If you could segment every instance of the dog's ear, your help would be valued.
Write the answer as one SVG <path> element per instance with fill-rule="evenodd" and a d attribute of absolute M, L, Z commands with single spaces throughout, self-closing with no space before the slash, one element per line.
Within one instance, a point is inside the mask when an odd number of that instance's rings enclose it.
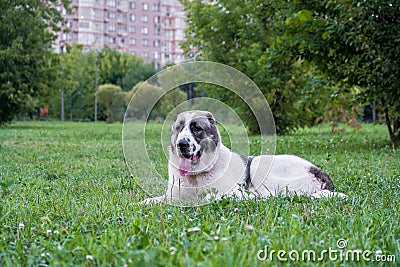
<path fill-rule="evenodd" d="M 175 120 L 172 124 L 172 128 L 171 126 L 172 132 L 174 132 L 176 123 L 176 122 Z"/>
<path fill-rule="evenodd" d="M 173 131 L 177 129 L 175 129 L 178 123 L 179 114 L 178 114 L 175 119 L 173 123 L 172 124 L 172 131 L 175 132 Z"/>
<path fill-rule="evenodd" d="M 207 112 L 206 115 L 206 116 L 211 123 L 214 124 L 216 123 L 215 119 L 212 114 L 211 112 Z"/>

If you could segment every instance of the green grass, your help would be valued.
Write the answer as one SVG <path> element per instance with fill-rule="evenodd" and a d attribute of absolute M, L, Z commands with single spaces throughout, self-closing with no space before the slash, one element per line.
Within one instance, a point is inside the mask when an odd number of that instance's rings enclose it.
<path fill-rule="evenodd" d="M 306 158 L 322 168 L 331 175 L 337 190 L 350 196 L 347 200 L 326 199 L 314 200 L 304 197 L 280 197 L 267 200 L 239 201 L 226 199 L 206 206 L 187 208 L 168 206 L 139 206 L 134 203 L 147 197 L 135 183 L 125 163 L 121 142 L 122 124 L 108 125 L 101 123 L 18 122 L 0 130 L 0 174 L 1 178 L 0 221 L 0 266 L 62 266 L 67 265 L 104 266 L 269 266 L 272 262 L 257 260 L 257 254 L 267 246 L 269 251 L 274 250 L 296 251 L 315 250 L 317 254 L 330 248 L 338 250 L 337 241 L 342 238 L 347 241 L 347 248 L 338 251 L 359 250 L 382 251 L 382 255 L 395 255 L 396 263 L 385 263 L 393 266 L 400 263 L 400 152 L 392 149 L 387 140 L 386 129 L 382 126 L 365 125 L 357 134 L 351 130 L 332 136 L 327 126 L 303 130 L 295 134 L 277 138 L 277 153 L 295 154 Z M 162 154 L 155 147 L 161 125 L 155 124 L 148 127 L 147 136 L 154 150 L 153 159 L 159 158 L 159 168 L 165 163 Z M 367 264 L 366 262 L 332 261 L 325 254 L 325 259 L 318 264 L 327 266 Z M 299 265 L 315 265 L 313 261 L 295 262 Z M 275 255 L 273 265 L 283 264 Z M 296 264 L 289 260 L 288 265 Z"/>

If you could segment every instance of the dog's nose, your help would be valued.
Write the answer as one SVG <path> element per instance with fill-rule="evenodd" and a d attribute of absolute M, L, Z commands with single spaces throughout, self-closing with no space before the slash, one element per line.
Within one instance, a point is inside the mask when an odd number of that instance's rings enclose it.
<path fill-rule="evenodd" d="M 190 147 L 190 146 L 189 142 L 185 139 L 181 139 L 180 141 L 179 139 L 178 146 L 181 151 L 185 151 L 189 149 Z"/>
<path fill-rule="evenodd" d="M 178 141 L 178 145 L 177 143 L 179 149 L 181 153 L 184 157 L 190 157 L 190 144 L 186 139 L 182 139 Z"/>

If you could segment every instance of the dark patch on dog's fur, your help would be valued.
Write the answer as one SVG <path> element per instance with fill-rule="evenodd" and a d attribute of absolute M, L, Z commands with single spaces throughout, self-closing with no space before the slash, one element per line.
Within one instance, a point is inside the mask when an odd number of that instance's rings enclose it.
<path fill-rule="evenodd" d="M 245 165 L 245 166 L 244 189 L 247 190 L 249 189 L 251 183 L 250 168 L 252 161 L 254 157 L 255 156 L 244 156 L 242 155 L 240 156 L 242 160 Z"/>
<path fill-rule="evenodd" d="M 309 171 L 312 174 L 316 177 L 319 182 L 321 182 L 321 189 L 324 190 L 324 189 L 328 190 L 333 191 L 334 189 L 333 183 L 329 176 L 320 169 L 316 167 L 312 166 Z"/>
<path fill-rule="evenodd" d="M 205 117 L 200 117 L 192 119 L 189 126 L 192 134 L 198 144 L 205 138 L 210 138 L 215 144 L 215 148 L 218 144 L 219 140 L 218 132 L 214 121 L 210 119 L 207 120 L 201 119 Z M 211 122 L 213 121 L 214 123 Z"/>
<path fill-rule="evenodd" d="M 173 125 L 173 130 L 172 132 L 170 144 L 171 144 L 171 151 L 174 153 L 176 153 L 175 144 L 176 146 L 175 142 L 179 132 L 183 129 L 184 124 L 184 120 L 179 120 L 181 121 L 176 120 L 176 121 Z"/>

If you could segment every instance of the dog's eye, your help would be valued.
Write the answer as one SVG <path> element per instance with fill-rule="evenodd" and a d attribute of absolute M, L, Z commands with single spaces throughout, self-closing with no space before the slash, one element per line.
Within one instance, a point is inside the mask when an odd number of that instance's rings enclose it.
<path fill-rule="evenodd" d="M 198 126 L 194 124 L 192 125 L 191 126 L 192 131 L 193 131 L 197 132 L 202 131 L 202 130 L 203 129 Z"/>

